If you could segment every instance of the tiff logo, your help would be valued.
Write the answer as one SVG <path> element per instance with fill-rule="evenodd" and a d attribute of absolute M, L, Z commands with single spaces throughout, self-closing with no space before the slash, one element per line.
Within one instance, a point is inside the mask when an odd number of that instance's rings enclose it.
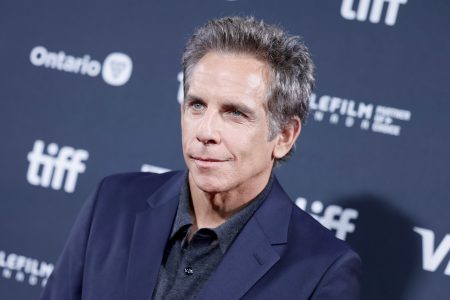
<path fill-rule="evenodd" d="M 74 148 L 67 146 L 59 148 L 57 144 L 53 143 L 48 144 L 46 148 L 47 154 L 44 153 L 44 142 L 41 140 L 36 140 L 32 151 L 28 153 L 28 157 L 29 165 L 27 173 L 27 179 L 30 184 L 38 186 L 47 187 L 51 186 L 52 189 L 57 190 L 61 189 L 65 177 L 64 190 L 69 193 L 74 192 L 77 180 L 79 174 L 84 172 L 86 168 L 83 162 L 88 159 L 89 153 L 85 150 L 81 149 L 75 150 Z"/>
<path fill-rule="evenodd" d="M 307 211 L 307 199 L 300 197 L 296 199 L 295 204 L 300 208 L 305 211 L 306 211 L 318 221 L 325 227 L 336 232 L 336 237 L 342 240 L 346 239 L 348 233 L 351 233 L 355 231 L 355 224 L 351 221 L 357 219 L 359 214 L 357 210 L 349 208 L 344 208 L 340 206 L 336 205 L 330 205 L 325 208 L 321 201 L 314 201 L 310 206 L 310 212 Z"/>
<path fill-rule="evenodd" d="M 428 229 L 418 227 L 414 227 L 413 230 L 421 236 L 422 240 L 422 266 L 425 271 L 435 272 L 441 264 L 444 259 L 450 252 L 450 234 L 446 234 L 440 244 L 435 247 L 435 236 L 434 232 Z M 450 259 L 445 269 L 443 274 L 450 276 Z"/>
<path fill-rule="evenodd" d="M 356 9 L 354 9 L 354 0 L 343 0 L 340 13 L 343 18 L 350 20 L 366 21 L 369 15 L 369 21 L 373 23 L 379 23 L 381 19 L 383 8 L 386 1 L 387 3 L 387 9 L 385 19 L 384 21 L 386 25 L 392 26 L 395 25 L 400 5 L 402 4 L 406 4 L 408 0 L 359 0 L 359 4 L 358 4 Z M 372 4 L 370 8 L 371 1 Z"/>

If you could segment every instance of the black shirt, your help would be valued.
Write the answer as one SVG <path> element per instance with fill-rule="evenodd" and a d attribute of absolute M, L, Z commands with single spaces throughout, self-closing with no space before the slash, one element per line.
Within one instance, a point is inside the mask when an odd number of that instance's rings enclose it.
<path fill-rule="evenodd" d="M 204 284 L 215 270 L 219 264 L 223 256 L 245 224 L 251 217 L 265 199 L 270 191 L 272 184 L 273 176 L 271 175 L 268 183 L 261 193 L 259 194 L 244 207 L 233 215 L 228 220 L 217 227 L 212 229 L 206 228 L 199 229 L 192 237 L 190 241 L 188 239 L 189 233 L 192 227 L 192 221 L 190 213 L 192 210 L 192 203 L 189 190 L 188 176 L 187 176 L 180 195 L 180 199 L 174 223 L 172 227 L 171 235 L 167 244 L 160 269 L 156 286 L 153 293 L 153 299 L 195 299 Z"/>

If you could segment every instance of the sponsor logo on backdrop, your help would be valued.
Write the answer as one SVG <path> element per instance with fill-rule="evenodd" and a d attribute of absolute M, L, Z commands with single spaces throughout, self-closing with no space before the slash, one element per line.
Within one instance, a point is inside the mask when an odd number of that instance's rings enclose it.
<path fill-rule="evenodd" d="M 400 6 L 407 4 L 408 0 L 361 0 L 357 1 L 351 0 L 343 0 L 341 6 L 340 12 L 342 17 L 348 20 L 355 20 L 364 22 L 368 19 L 372 23 L 376 24 L 381 22 L 382 17 L 384 8 L 386 7 L 386 13 L 384 19 L 384 23 L 387 25 L 392 26 L 396 23 Z"/>
<path fill-rule="evenodd" d="M 32 151 L 28 153 L 27 158 L 29 162 L 29 165 L 27 173 L 27 179 L 30 184 L 47 188 L 50 187 L 55 190 L 59 190 L 63 187 L 64 191 L 71 193 L 75 190 L 78 175 L 85 172 L 86 165 L 82 162 L 88 160 L 89 154 L 86 150 L 80 149 L 75 149 L 69 146 L 60 147 L 55 143 L 49 143 L 46 148 L 43 140 L 35 140 Z"/>
<path fill-rule="evenodd" d="M 54 269 L 54 265 L 37 259 L 13 253 L 8 254 L 4 251 L 0 249 L 0 270 L 1 272 L 0 277 L 6 279 L 10 279 L 15 280 L 18 282 L 26 283 L 33 286 L 39 285 L 44 287 L 50 275 Z"/>
<path fill-rule="evenodd" d="M 116 52 L 108 55 L 105 59 L 103 65 L 102 72 L 102 76 L 106 83 L 115 86 L 120 86 L 125 84 L 129 79 L 131 75 L 132 71 L 132 63 L 131 59 L 128 55 L 121 53 Z"/>
<path fill-rule="evenodd" d="M 436 243 L 435 240 L 435 235 L 433 231 L 428 229 L 418 227 L 414 227 L 413 230 L 421 236 L 422 240 L 422 268 L 427 271 L 434 272 L 441 266 L 447 256 L 448 259 L 446 267 L 444 271 L 444 275 L 450 276 L 450 234 L 446 234 L 440 242 Z"/>
<path fill-rule="evenodd" d="M 402 128 L 399 124 L 395 124 L 394 121 L 408 122 L 411 118 L 411 112 L 408 110 L 369 103 L 355 101 L 335 96 L 323 95 L 320 97 L 313 93 L 310 100 L 310 105 L 312 117 L 315 121 L 320 122 L 324 121 L 333 125 L 344 124 L 345 127 L 357 127 L 362 130 L 395 136 L 399 136 Z"/>
<path fill-rule="evenodd" d="M 307 210 L 307 200 L 302 197 L 298 197 L 295 201 L 295 203 L 298 207 L 307 212 L 324 226 L 330 230 L 335 232 L 336 237 L 342 240 L 346 240 L 348 234 L 355 232 L 355 225 L 354 221 L 357 219 L 359 214 L 357 210 L 350 208 L 344 208 L 340 206 L 332 204 L 325 207 L 321 201 L 313 201 Z"/>
<path fill-rule="evenodd" d="M 177 75 L 177 79 L 179 83 L 178 91 L 177 95 L 177 99 L 180 104 L 182 104 L 184 100 L 183 80 L 183 72 L 179 72 Z"/>
<path fill-rule="evenodd" d="M 165 173 L 170 171 L 171 170 L 163 167 L 161 167 L 157 166 L 148 164 L 143 164 L 141 167 L 141 172 L 148 172 L 160 174 Z"/>
<path fill-rule="evenodd" d="M 102 77 L 107 84 L 114 86 L 121 86 L 128 82 L 132 72 L 133 66 L 131 58 L 127 55 L 123 53 L 115 52 L 108 55 L 102 64 L 87 54 L 80 57 L 66 54 L 64 51 L 59 51 L 53 52 L 48 50 L 42 46 L 35 46 L 30 53 L 30 61 L 34 66 L 47 68 L 65 72 L 96 77 L 101 73 Z"/>

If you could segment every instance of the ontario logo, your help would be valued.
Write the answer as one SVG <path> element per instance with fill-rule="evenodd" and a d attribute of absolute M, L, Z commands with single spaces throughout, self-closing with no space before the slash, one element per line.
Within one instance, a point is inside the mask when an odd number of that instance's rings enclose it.
<path fill-rule="evenodd" d="M 90 55 L 86 54 L 80 57 L 66 54 L 64 51 L 59 51 L 53 52 L 48 50 L 42 46 L 36 46 L 31 50 L 29 58 L 31 63 L 35 66 L 47 68 L 65 72 L 89 76 L 90 77 L 96 77 L 100 75 L 107 84 L 114 86 L 121 86 L 127 83 L 130 78 L 132 73 L 133 65 L 131 58 L 124 53 L 114 52 L 106 56 L 102 64 L 97 60 L 93 59 Z"/>
<path fill-rule="evenodd" d="M 15 281 L 28 284 L 32 286 L 45 286 L 49 277 L 54 269 L 54 265 L 37 259 L 13 253 L 8 254 L 4 251 L 0 249 L 0 278 L 15 280 Z"/>

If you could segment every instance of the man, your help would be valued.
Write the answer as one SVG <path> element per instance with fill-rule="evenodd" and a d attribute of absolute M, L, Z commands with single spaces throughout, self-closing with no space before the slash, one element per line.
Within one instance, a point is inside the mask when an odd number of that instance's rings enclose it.
<path fill-rule="evenodd" d="M 43 299 L 304 299 L 357 299 L 360 259 L 354 252 L 308 215 L 296 207 L 284 192 L 272 173 L 273 167 L 290 154 L 308 112 L 308 100 L 314 84 L 312 61 L 306 48 L 297 37 L 291 36 L 274 26 L 248 18 L 231 17 L 210 21 L 196 32 L 187 44 L 183 57 L 185 99 L 181 109 L 182 145 L 188 172 L 173 172 L 160 175 L 138 173 L 117 175 L 105 178 L 80 214 L 63 252 L 43 294 Z"/>

